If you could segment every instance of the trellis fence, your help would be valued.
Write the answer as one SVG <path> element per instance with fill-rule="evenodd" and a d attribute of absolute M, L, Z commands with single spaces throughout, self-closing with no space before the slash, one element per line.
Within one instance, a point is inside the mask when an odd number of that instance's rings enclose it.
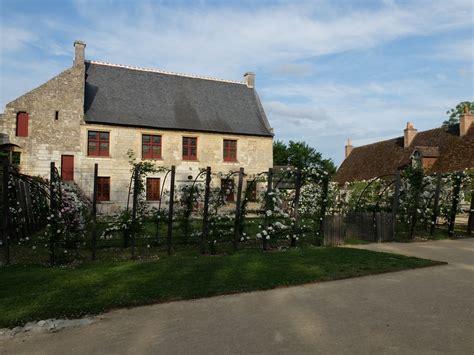
<path fill-rule="evenodd" d="M 335 193 L 327 175 L 316 173 L 317 179 L 310 180 L 311 173 L 295 169 L 284 175 L 272 169 L 247 177 L 244 167 L 224 174 L 223 185 L 216 194 L 211 185 L 213 170 L 208 166 L 183 188 L 176 183 L 176 166 L 164 169 L 165 176 L 162 182 L 159 206 L 144 216 L 142 189 L 144 166 L 139 163 L 134 166 L 129 187 L 130 201 L 112 229 L 106 226 L 97 212 L 98 163 L 94 168 L 92 197 L 90 201 L 61 180 L 55 165 L 51 163 L 49 181 L 22 175 L 6 162 L 2 170 L 2 233 L 3 263 L 38 260 L 52 264 L 78 259 L 96 259 L 124 257 L 138 258 L 164 254 L 194 247 L 203 254 L 225 253 L 244 248 L 260 248 L 264 250 L 299 246 L 308 244 L 332 246 L 342 245 L 348 238 L 374 242 L 394 241 L 402 225 L 398 222 L 400 198 L 403 194 L 401 173 L 396 174 L 393 180 L 387 180 L 381 191 L 390 193 L 390 205 L 382 208 L 378 201 L 372 210 L 367 210 L 361 202 L 369 190 L 370 181 L 358 197 L 356 207 L 349 210 L 335 207 L 341 191 Z M 460 180 L 456 180 L 451 193 L 452 204 L 447 223 L 449 235 L 453 235 L 459 200 Z M 432 210 L 431 234 L 439 221 L 441 181 L 438 177 L 437 186 L 430 203 Z M 252 193 L 257 183 L 266 184 L 261 199 L 249 208 Z M 227 182 L 235 179 L 237 183 L 231 192 L 234 197 L 232 203 L 225 203 Z M 467 233 L 472 233 L 474 202 L 472 198 Z M 169 182 L 168 200 L 164 203 L 165 182 Z M 411 221 L 417 221 L 416 204 Z M 70 201 L 75 201 L 71 208 Z"/>

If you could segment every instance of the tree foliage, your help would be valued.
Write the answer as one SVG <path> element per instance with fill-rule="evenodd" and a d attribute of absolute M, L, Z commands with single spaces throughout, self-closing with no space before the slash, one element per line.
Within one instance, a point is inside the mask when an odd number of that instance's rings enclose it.
<path fill-rule="evenodd" d="M 447 126 L 459 123 L 460 116 L 462 115 L 464 111 L 464 107 L 468 107 L 470 111 L 474 111 L 474 102 L 468 101 L 464 101 L 459 103 L 456 107 L 451 109 L 446 112 L 449 118 L 443 122 L 443 126 Z"/>
<path fill-rule="evenodd" d="M 281 141 L 275 141 L 273 147 L 273 157 L 274 165 L 289 165 L 300 169 L 309 168 L 319 168 L 325 171 L 330 175 L 334 174 L 336 170 L 336 167 L 331 159 L 323 159 L 321 153 L 316 150 L 315 148 L 311 147 L 303 141 L 291 141 L 287 144 Z"/>

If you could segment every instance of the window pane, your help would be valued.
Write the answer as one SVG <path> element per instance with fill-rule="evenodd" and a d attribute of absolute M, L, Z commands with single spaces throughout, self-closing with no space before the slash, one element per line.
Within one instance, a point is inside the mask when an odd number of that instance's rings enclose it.
<path fill-rule="evenodd" d="M 108 151 L 109 144 L 107 143 L 100 143 L 100 151 Z"/>
<path fill-rule="evenodd" d="M 224 140 L 224 148 L 227 148 L 229 145 L 229 141 L 228 140 Z"/>
<path fill-rule="evenodd" d="M 142 142 L 145 143 L 149 143 L 150 141 L 150 136 L 148 135 L 143 135 L 142 138 Z"/>
<path fill-rule="evenodd" d="M 161 144 L 161 136 L 153 136 L 153 143 L 156 144 Z"/>
<path fill-rule="evenodd" d="M 188 155 L 188 148 L 187 147 L 183 147 L 183 157 L 187 157 Z"/>
<path fill-rule="evenodd" d="M 145 145 L 141 148 L 143 148 L 143 154 L 149 154 L 150 150 L 150 146 L 146 145 Z"/>
<path fill-rule="evenodd" d="M 183 145 L 188 145 L 188 138 L 187 137 L 183 137 Z"/>
<path fill-rule="evenodd" d="M 95 142 L 89 142 L 88 147 L 89 152 L 97 151 L 97 143 Z"/>
<path fill-rule="evenodd" d="M 194 146 L 198 145 L 197 144 L 197 138 L 190 138 L 190 144 Z"/>
<path fill-rule="evenodd" d="M 231 152 L 230 150 L 230 158 L 235 159 L 236 157 L 236 153 L 233 149 Z"/>
<path fill-rule="evenodd" d="M 108 141 L 109 137 L 109 133 L 107 132 L 100 132 L 100 140 Z"/>
<path fill-rule="evenodd" d="M 195 157 L 196 155 L 196 149 L 197 148 L 193 147 L 191 149 L 191 156 Z"/>
<path fill-rule="evenodd" d="M 161 155 L 161 147 L 159 146 L 153 146 L 152 150 L 153 154 L 153 156 L 158 157 L 162 156 Z"/>
<path fill-rule="evenodd" d="M 228 150 L 224 150 L 224 158 L 228 158 L 229 154 Z"/>
<path fill-rule="evenodd" d="M 89 139 L 96 139 L 97 137 L 97 132 L 95 131 L 89 131 L 88 133 Z"/>
<path fill-rule="evenodd" d="M 238 142 L 234 141 L 230 141 L 230 147 L 234 149 L 236 148 L 236 143 Z"/>

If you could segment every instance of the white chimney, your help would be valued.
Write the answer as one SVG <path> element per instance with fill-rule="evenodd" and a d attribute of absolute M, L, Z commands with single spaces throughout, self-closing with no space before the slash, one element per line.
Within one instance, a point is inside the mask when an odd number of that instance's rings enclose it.
<path fill-rule="evenodd" d="M 471 113 L 467 104 L 465 107 L 464 105 L 464 111 L 462 115 L 460 115 L 460 123 L 459 128 L 461 137 L 465 135 L 466 135 L 474 121 L 474 117 Z"/>
<path fill-rule="evenodd" d="M 345 147 L 345 158 L 347 159 L 348 155 L 349 156 L 353 149 L 353 146 L 350 138 L 348 138 L 347 143 L 347 145 Z"/>
<path fill-rule="evenodd" d="M 407 122 L 407 125 L 405 130 L 404 131 L 404 148 L 406 148 L 410 146 L 417 133 L 417 130 L 414 128 L 412 123 L 411 122 Z"/>
<path fill-rule="evenodd" d="M 247 87 L 251 88 L 255 88 L 255 76 L 256 76 L 254 72 L 246 72 L 244 75 L 244 80 L 247 86 Z"/>
<path fill-rule="evenodd" d="M 75 50 L 74 65 L 84 65 L 85 57 L 85 50 L 86 44 L 82 41 L 76 40 L 74 43 Z"/>

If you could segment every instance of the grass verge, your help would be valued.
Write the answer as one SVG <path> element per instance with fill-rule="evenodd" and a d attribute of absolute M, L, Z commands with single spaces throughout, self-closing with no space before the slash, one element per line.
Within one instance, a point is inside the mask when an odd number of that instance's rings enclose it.
<path fill-rule="evenodd" d="M 441 264 L 440 262 L 399 255 L 347 248 L 305 248 L 278 252 L 263 253 L 258 251 L 243 251 L 227 256 L 208 257 L 176 256 L 166 257 L 153 261 L 136 262 L 130 261 L 91 262 L 76 266 L 48 268 L 39 266 L 12 266 L 0 268 L 0 327 L 12 327 L 30 321 L 51 318 L 71 318 L 100 313 L 113 308 L 141 305 L 157 302 L 205 297 L 229 293 L 252 291 L 319 281 L 325 281 Z"/>

